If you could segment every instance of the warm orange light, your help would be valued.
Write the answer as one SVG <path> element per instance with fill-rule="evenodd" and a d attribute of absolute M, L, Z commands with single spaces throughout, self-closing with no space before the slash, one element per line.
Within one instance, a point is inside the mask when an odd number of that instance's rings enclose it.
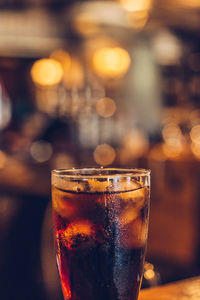
<path fill-rule="evenodd" d="M 154 53 L 155 58 L 160 65 L 175 65 L 179 64 L 182 54 L 182 48 L 181 41 L 173 34 L 169 31 L 165 29 L 166 30 L 160 30 L 155 36 L 152 41 L 152 45 Z"/>
<path fill-rule="evenodd" d="M 36 91 L 36 103 L 37 107 L 39 110 L 49 114 L 50 115 L 54 115 L 57 113 L 57 109 L 60 97 L 59 99 L 58 88 L 57 90 L 56 86 L 50 86 L 52 87 L 44 88 L 37 88 Z"/>
<path fill-rule="evenodd" d="M 115 78 L 123 76 L 127 71 L 130 65 L 130 58 L 129 54 L 125 49 L 118 47 L 113 48 L 107 47 L 103 48 L 101 48 L 97 50 L 94 54 L 93 59 L 93 64 L 95 72 L 99 75 L 104 78 Z"/>
<path fill-rule="evenodd" d="M 162 131 L 162 135 L 164 140 L 167 141 L 174 139 L 180 138 L 182 135 L 180 128 L 176 123 L 170 123 L 166 125 L 165 125 Z"/>
<path fill-rule="evenodd" d="M 185 0 L 178 0 L 177 2 L 181 4 L 182 5 L 190 7 L 195 7 L 193 8 L 198 7 L 200 6 L 200 4 L 199 0 L 189 0 L 191 1 Z"/>
<path fill-rule="evenodd" d="M 68 72 L 70 67 L 71 61 L 71 59 L 69 53 L 62 49 L 58 49 L 58 50 L 53 51 L 50 56 L 50 58 L 55 60 L 59 62 L 61 65 L 63 69 L 64 73 Z"/>
<path fill-rule="evenodd" d="M 114 100 L 110 98 L 109 98 L 106 97 L 101 99 L 97 102 L 96 107 L 97 113 L 101 116 L 105 118 L 111 117 L 115 113 L 116 109 L 116 105 Z"/>
<path fill-rule="evenodd" d="M 147 137 L 143 131 L 136 128 L 132 129 L 125 134 L 124 142 L 123 143 L 124 147 L 127 151 L 126 152 L 126 156 L 128 151 L 129 153 L 130 154 L 126 157 L 132 158 L 136 158 L 140 157 L 146 153 L 149 147 L 149 142 L 147 138 Z"/>
<path fill-rule="evenodd" d="M 142 11 L 137 11 L 137 13 L 133 11 L 130 11 L 128 15 L 127 16 L 127 20 L 130 26 L 137 30 L 142 29 L 145 25 L 148 19 L 149 15 L 149 11 L 147 10 L 140 10 Z"/>
<path fill-rule="evenodd" d="M 197 159 L 200 159 L 200 143 L 192 143 L 191 146 L 191 150 L 194 155 Z"/>
<path fill-rule="evenodd" d="M 198 125 L 193 126 L 190 132 L 190 137 L 192 141 L 191 146 L 191 150 L 194 155 L 197 159 L 200 159 L 200 124 L 196 124 Z"/>
<path fill-rule="evenodd" d="M 199 143 L 200 145 L 200 124 L 197 125 L 194 126 L 194 128 L 193 126 L 190 132 L 190 137 L 192 141 L 192 142 L 197 143 Z"/>
<path fill-rule="evenodd" d="M 120 3 L 126 10 L 130 11 L 134 11 L 149 10 L 151 8 L 152 4 L 152 0 L 119 0 Z"/>
<path fill-rule="evenodd" d="M 162 131 L 162 135 L 164 140 L 164 143 L 162 147 L 165 155 L 171 158 L 173 158 L 177 157 L 183 152 L 185 144 L 185 140 L 180 128 L 176 123 L 170 123 L 166 125 L 165 126 Z"/>
<path fill-rule="evenodd" d="M 84 12 L 77 14 L 74 21 L 74 26 L 77 31 L 82 34 L 86 35 L 90 35 L 96 33 L 99 28 L 99 26 L 96 19 L 95 20 L 95 16 L 90 13 L 92 12 Z"/>
<path fill-rule="evenodd" d="M 149 269 L 145 271 L 144 274 L 144 278 L 148 280 L 150 280 L 154 278 L 155 277 L 155 273 L 154 270 L 150 269 Z"/>
<path fill-rule="evenodd" d="M 176 158 L 176 157 L 180 156 L 183 151 L 184 147 L 183 149 L 183 144 L 179 141 L 175 142 L 177 141 L 173 140 L 173 143 L 169 144 L 165 143 L 162 145 L 162 148 L 165 155 L 170 158 Z"/>
<path fill-rule="evenodd" d="M 98 145 L 95 150 L 93 156 L 94 154 L 94 160 L 95 160 L 97 164 L 104 166 L 111 164 L 112 164 L 116 156 L 116 153 L 114 149 L 110 145 L 106 144 L 100 144 L 102 145 Z"/>
<path fill-rule="evenodd" d="M 63 71 L 63 79 L 64 85 L 68 88 L 78 88 L 82 87 L 84 78 L 83 69 L 83 68 L 80 62 L 77 58 L 73 57 L 70 56 L 69 53 L 61 49 L 60 49 L 53 51 L 50 57 L 55 60 L 59 62 L 62 67 Z"/>
<path fill-rule="evenodd" d="M 34 63 L 31 69 L 31 76 L 34 83 L 40 86 L 50 86 L 58 84 L 61 80 L 63 75 L 63 70 L 61 64 L 57 61 L 53 59 L 40 59 Z"/>
<path fill-rule="evenodd" d="M 62 153 L 58 153 L 54 156 L 52 164 L 54 165 L 52 167 L 57 169 L 62 168 L 67 168 L 71 167 L 75 165 L 75 162 L 72 156 L 68 154 L 64 153 L 60 152 Z"/>
<path fill-rule="evenodd" d="M 64 76 L 63 80 L 66 87 L 69 88 L 80 88 L 83 86 L 84 78 L 84 74 L 83 67 L 79 60 L 78 60 L 75 58 L 71 58 L 70 68 L 69 68 L 68 72 L 65 73 Z"/>

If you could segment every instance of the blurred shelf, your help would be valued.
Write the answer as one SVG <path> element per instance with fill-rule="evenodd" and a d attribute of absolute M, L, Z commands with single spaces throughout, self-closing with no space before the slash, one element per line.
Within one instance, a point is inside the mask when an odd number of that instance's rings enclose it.
<path fill-rule="evenodd" d="M 61 23 L 58 22 L 56 14 L 50 13 L 43 9 L 33 8 L 35 9 L 26 9 L 14 11 L 15 10 L 4 10 L 0 11 L 0 55 L 10 57 L 14 56 L 17 57 L 39 57 L 48 55 L 52 51 L 56 48 L 62 47 L 65 43 L 65 38 L 66 28 L 62 28 Z"/>
<path fill-rule="evenodd" d="M 66 44 L 78 39 L 80 36 L 73 31 L 73 21 L 78 15 L 78 18 L 86 15 L 85 20 L 85 26 L 94 29 L 98 27 L 103 34 L 107 33 L 113 36 L 122 38 L 127 35 L 131 35 L 135 32 L 134 23 L 129 23 L 127 14 L 117 1 L 74 1 L 72 7 L 72 1 L 67 1 L 67 4 L 62 4 L 62 10 L 48 9 L 48 5 L 30 5 L 20 9 L 4 9 L 0 11 L 0 56 L 31 57 L 47 56 L 52 51 L 57 48 L 64 47 Z M 197 2 L 196 6 L 186 5 L 186 0 L 175 4 L 171 1 L 163 1 L 154 0 L 152 9 L 150 11 L 149 19 L 144 27 L 144 31 L 162 27 L 179 28 L 200 34 L 199 26 L 200 14 L 200 6 Z"/>

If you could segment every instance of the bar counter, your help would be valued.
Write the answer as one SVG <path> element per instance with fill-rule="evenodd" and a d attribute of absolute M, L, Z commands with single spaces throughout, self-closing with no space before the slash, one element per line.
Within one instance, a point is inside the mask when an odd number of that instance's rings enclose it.
<path fill-rule="evenodd" d="M 141 290 L 139 298 L 139 300 L 200 300 L 200 277 L 195 277 L 193 278 L 192 278 L 176 282 L 177 283 L 172 283 L 157 287 Z"/>

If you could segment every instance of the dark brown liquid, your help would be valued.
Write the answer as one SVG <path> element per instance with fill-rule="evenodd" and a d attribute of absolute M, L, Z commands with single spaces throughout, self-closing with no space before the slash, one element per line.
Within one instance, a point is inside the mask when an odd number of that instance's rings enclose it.
<path fill-rule="evenodd" d="M 133 201 L 130 203 L 122 199 L 122 193 L 109 194 L 97 193 L 71 193 L 53 188 L 52 194 L 53 200 L 53 211 L 55 231 L 55 236 L 57 260 L 63 292 L 65 299 L 76 300 L 137 300 L 142 275 L 146 241 L 144 238 L 144 231 L 147 227 L 148 209 L 147 199 L 148 195 L 147 189 L 145 189 L 143 203 L 139 206 Z"/>

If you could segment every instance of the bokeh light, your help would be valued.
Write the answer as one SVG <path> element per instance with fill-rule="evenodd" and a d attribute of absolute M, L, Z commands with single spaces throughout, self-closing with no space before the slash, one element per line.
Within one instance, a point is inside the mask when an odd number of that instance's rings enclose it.
<path fill-rule="evenodd" d="M 185 144 L 185 140 L 181 130 L 179 126 L 175 123 L 170 123 L 165 125 L 162 131 L 163 141 L 164 139 L 164 144 L 162 145 L 163 151 L 166 156 L 171 158 L 175 158 L 181 155 L 184 149 Z"/>
<path fill-rule="evenodd" d="M 33 65 L 31 69 L 31 76 L 33 81 L 36 85 L 43 86 L 49 86 L 56 85 L 62 80 L 63 74 L 63 70 L 61 64 L 57 61 L 53 59 L 47 58 L 43 59 L 41 59 L 36 61 Z"/>
<path fill-rule="evenodd" d="M 71 63 L 71 59 L 69 53 L 62 49 L 58 49 L 54 51 L 53 51 L 50 56 L 51 59 L 58 61 L 61 65 L 63 69 L 64 73 L 64 74 L 69 71 L 69 70 Z"/>
<path fill-rule="evenodd" d="M 126 10 L 131 11 L 137 12 L 140 11 L 145 10 L 149 10 L 151 8 L 152 4 L 152 0 L 119 0 L 120 3 Z"/>
<path fill-rule="evenodd" d="M 96 19 L 94 14 L 91 14 L 91 12 L 79 12 L 81 13 L 77 14 L 74 20 L 74 24 L 73 24 L 75 28 L 80 34 L 89 35 L 93 34 L 97 32 L 99 28 L 98 20 Z"/>
<path fill-rule="evenodd" d="M 182 53 L 182 49 L 181 42 L 174 34 L 167 30 L 159 30 L 161 31 L 157 33 L 153 39 L 153 49 L 155 57 L 157 61 L 160 65 L 175 65 L 179 64 Z"/>
<path fill-rule="evenodd" d="M 106 98 L 103 98 L 99 100 L 98 101 L 96 105 L 96 110 L 99 115 L 105 118 L 107 118 L 113 116 L 116 110 L 116 105 L 114 100 L 110 98 L 104 97 Z"/>
<path fill-rule="evenodd" d="M 115 159 L 116 155 L 114 148 L 107 144 L 102 144 L 97 146 L 93 154 L 94 158 L 94 159 L 98 165 L 105 166 L 111 164 L 112 164 Z"/>
<path fill-rule="evenodd" d="M 57 153 L 53 159 L 52 166 L 54 169 L 65 168 L 73 167 L 75 164 L 75 162 L 72 156 L 68 154 L 64 153 L 60 152 L 62 153 Z"/>
<path fill-rule="evenodd" d="M 34 160 L 41 163 L 47 161 L 51 158 L 53 151 L 51 144 L 45 141 L 39 140 L 41 141 L 36 141 L 32 144 L 30 149 L 30 153 Z"/>
<path fill-rule="evenodd" d="M 63 81 L 65 86 L 68 88 L 80 88 L 83 86 L 84 82 L 84 72 L 83 67 L 81 63 L 77 58 L 73 57 L 71 57 L 70 67 L 68 71 L 64 73 Z"/>
<path fill-rule="evenodd" d="M 140 10 L 142 11 L 132 12 L 130 11 L 128 15 L 127 16 L 127 21 L 129 25 L 133 28 L 138 30 L 143 28 L 147 22 L 147 21 L 149 17 L 149 11 L 147 10 Z"/>
<path fill-rule="evenodd" d="M 130 65 L 131 60 L 130 59 L 129 53 L 124 49 L 119 47 L 105 47 L 97 50 L 95 52 L 93 56 L 93 66 L 96 73 L 100 76 L 107 79 L 112 78 L 117 78 L 123 76 L 127 71 Z"/>
<path fill-rule="evenodd" d="M 149 144 L 148 139 L 144 132 L 142 130 L 135 128 L 126 133 L 124 140 L 124 148 L 131 152 L 132 157 L 136 157 L 134 158 L 140 157 L 145 154 L 149 147 Z"/>
<path fill-rule="evenodd" d="M 144 278 L 148 280 L 150 280 L 154 278 L 155 277 L 155 273 L 154 270 L 149 269 L 145 271 L 144 274 Z"/>
<path fill-rule="evenodd" d="M 200 109 L 197 108 L 197 109 L 192 110 L 189 115 L 189 121 L 191 128 L 196 125 L 200 124 Z"/>
<path fill-rule="evenodd" d="M 149 262 L 145 262 L 144 267 L 144 279 L 146 279 L 150 287 L 151 286 L 155 286 L 159 285 L 160 281 L 160 274 L 155 270 L 154 265 L 153 265 L 150 263 Z"/>
<path fill-rule="evenodd" d="M 149 148 L 149 141 L 147 135 L 140 129 L 136 128 L 132 128 L 132 129 L 127 131 L 124 136 L 123 145 L 123 146 L 118 152 L 120 163 L 123 165 L 127 165 L 131 163 L 134 160 L 141 157 L 146 154 Z"/>
<path fill-rule="evenodd" d="M 194 156 L 199 160 L 200 158 L 200 143 L 199 142 L 197 143 L 193 143 L 192 141 L 191 146 L 191 150 Z"/>
<path fill-rule="evenodd" d="M 162 134 L 164 140 L 167 141 L 168 141 L 180 138 L 182 135 L 182 133 L 180 127 L 175 123 L 171 123 L 167 124 L 163 127 Z"/>
<path fill-rule="evenodd" d="M 179 141 L 175 141 L 173 142 L 175 143 L 171 144 L 164 143 L 162 146 L 163 151 L 166 156 L 170 158 L 176 158 L 181 155 L 182 151 L 183 151 L 183 147 L 182 143 L 178 140 Z"/>
<path fill-rule="evenodd" d="M 59 96 L 58 89 L 54 86 L 46 88 L 37 88 L 36 91 L 36 103 L 38 110 L 39 110 L 53 116 L 57 114 L 57 110 L 60 97 Z"/>
<path fill-rule="evenodd" d="M 190 132 L 190 137 L 193 143 L 199 143 L 200 145 L 200 124 L 196 124 L 198 125 L 193 126 Z"/>
<path fill-rule="evenodd" d="M 196 124 L 198 125 L 193 126 L 190 132 L 190 137 L 192 142 L 191 145 L 191 151 L 196 158 L 199 159 L 200 159 L 200 124 Z"/>

